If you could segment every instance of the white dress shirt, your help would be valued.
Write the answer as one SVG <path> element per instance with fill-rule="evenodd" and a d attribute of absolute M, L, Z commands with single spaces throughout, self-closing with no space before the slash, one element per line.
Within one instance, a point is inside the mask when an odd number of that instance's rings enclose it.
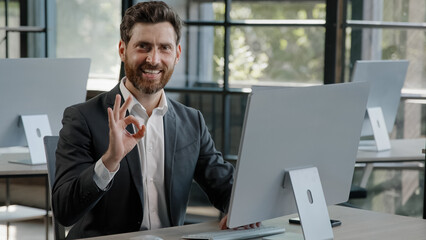
<path fill-rule="evenodd" d="M 132 100 L 128 108 L 129 113 L 134 116 L 138 120 L 140 125 L 145 125 L 146 129 L 144 137 L 137 144 L 141 161 L 141 165 L 143 185 L 144 207 L 143 221 L 141 226 L 141 230 L 162 228 L 170 226 L 170 221 L 168 216 L 165 196 L 164 175 L 164 131 L 163 118 L 166 113 L 168 108 L 165 94 L 162 89 L 162 95 L 158 107 L 153 110 L 151 116 L 148 116 L 146 110 L 137 100 L 133 95 Z M 94 180 L 100 189 L 105 190 L 117 171 L 113 172 L 109 172 L 100 159 L 95 166 L 95 171 Z M 123 78 L 120 84 L 120 90 L 124 99 L 127 99 L 131 94 L 124 84 L 127 78 Z"/>

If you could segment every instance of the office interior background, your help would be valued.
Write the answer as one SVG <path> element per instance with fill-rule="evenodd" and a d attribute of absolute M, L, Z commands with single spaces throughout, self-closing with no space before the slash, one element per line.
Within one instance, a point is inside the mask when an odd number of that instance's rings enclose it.
<path fill-rule="evenodd" d="M 350 82 L 352 71 L 356 60 L 393 60 L 406 59 L 410 61 L 397 116 L 391 139 L 426 137 L 426 0 L 271 0 L 265 1 L 243 0 L 170 0 L 165 2 L 177 10 L 184 22 L 181 44 L 182 54 L 173 76 L 166 89 L 167 94 L 185 104 L 201 110 L 217 146 L 227 160 L 236 163 L 247 98 L 252 86 L 273 87 L 295 87 Z M 122 15 L 126 8 L 135 3 L 131 0 L 0 0 L 0 58 L 90 58 L 92 62 L 87 88 L 87 99 L 114 87 L 123 75 L 118 54 L 119 28 Z M 367 199 L 350 199 L 349 204 L 367 209 L 417 217 L 421 217 L 423 209 L 423 163 L 383 164 L 375 169 L 367 185 Z M 44 181 L 14 179 L 12 183 L 24 190 L 33 185 L 31 189 L 41 195 L 40 200 L 22 197 L 18 191 L 11 200 L 29 205 L 42 205 Z M 206 207 L 206 198 L 195 189 L 189 205 Z M 354 185 L 358 182 L 364 165 L 358 165 L 355 170 Z M 4 192 L 0 190 L 0 205 L 4 199 Z M 5 231 L 0 225 L 0 234 Z"/>

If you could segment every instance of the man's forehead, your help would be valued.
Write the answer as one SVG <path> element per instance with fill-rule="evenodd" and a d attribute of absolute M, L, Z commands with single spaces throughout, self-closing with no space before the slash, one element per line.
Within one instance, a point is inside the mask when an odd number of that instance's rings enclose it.
<path fill-rule="evenodd" d="M 138 41 L 142 40 L 140 38 L 146 39 L 147 40 L 151 38 L 152 38 L 153 34 L 151 33 L 162 33 L 160 34 L 154 34 L 168 39 L 162 39 L 165 40 L 169 40 L 168 38 L 173 35 L 173 40 L 169 41 L 175 44 L 176 44 L 177 35 L 171 23 L 164 21 L 166 22 L 154 23 L 145 23 L 141 22 L 135 23 L 130 32 L 130 42 L 136 34 L 138 39 L 133 39 L 134 40 Z"/>

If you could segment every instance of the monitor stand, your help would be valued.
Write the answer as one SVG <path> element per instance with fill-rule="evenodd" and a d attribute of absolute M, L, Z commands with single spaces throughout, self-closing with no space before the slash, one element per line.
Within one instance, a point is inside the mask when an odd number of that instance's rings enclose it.
<path fill-rule="evenodd" d="M 43 139 L 45 135 L 46 136 L 52 135 L 48 117 L 47 115 L 21 115 L 21 119 L 24 129 L 28 145 L 30 156 L 30 158 L 25 158 L 21 159 L 11 160 L 9 162 L 29 165 L 33 165 L 46 164 L 46 158 Z"/>
<path fill-rule="evenodd" d="M 390 150 L 391 148 L 389 136 L 384 118 L 381 107 L 373 107 L 371 108 L 367 108 L 367 112 L 370 122 L 371 126 L 373 130 L 374 140 L 373 142 L 367 142 L 361 141 L 359 148 L 360 150 L 371 151 L 383 151 Z"/>
<path fill-rule="evenodd" d="M 333 232 L 331 226 L 327 207 L 322 187 L 317 168 L 315 167 L 304 168 L 287 170 L 284 179 L 283 188 L 291 188 L 294 194 L 297 208 L 305 240 L 322 239 L 333 239 Z"/>

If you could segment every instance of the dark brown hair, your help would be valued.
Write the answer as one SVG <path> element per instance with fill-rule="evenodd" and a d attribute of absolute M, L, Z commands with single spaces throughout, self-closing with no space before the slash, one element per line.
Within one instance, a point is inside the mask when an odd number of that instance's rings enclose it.
<path fill-rule="evenodd" d="M 180 41 L 181 35 L 182 22 L 180 18 L 176 12 L 165 3 L 161 1 L 151 1 L 147 2 L 142 2 L 138 3 L 127 9 L 120 25 L 120 32 L 121 38 L 124 42 L 127 45 L 130 40 L 133 26 L 137 23 L 154 23 L 169 22 L 173 27 L 175 31 L 176 35 L 176 44 L 178 45 Z"/>

